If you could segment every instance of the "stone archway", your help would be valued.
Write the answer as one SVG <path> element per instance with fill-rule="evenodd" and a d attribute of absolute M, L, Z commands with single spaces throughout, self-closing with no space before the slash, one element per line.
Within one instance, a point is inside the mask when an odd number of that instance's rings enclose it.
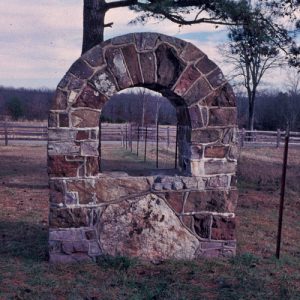
<path fill-rule="evenodd" d="M 148 259 L 187 258 L 234 255 L 236 246 L 235 235 L 235 209 L 237 201 L 236 179 L 235 175 L 237 150 L 236 139 L 236 107 L 234 94 L 219 68 L 202 52 L 190 43 L 165 35 L 153 33 L 135 33 L 114 38 L 93 48 L 76 61 L 59 84 L 49 117 L 48 171 L 50 179 L 50 217 L 49 249 L 51 261 L 71 261 L 90 258 L 103 254 L 137 256 Z M 118 91 L 135 86 L 141 86 L 160 92 L 176 106 L 178 122 L 189 129 L 179 133 L 179 160 L 183 176 L 158 176 L 136 177 L 99 173 L 99 120 L 101 109 L 107 100 Z"/>

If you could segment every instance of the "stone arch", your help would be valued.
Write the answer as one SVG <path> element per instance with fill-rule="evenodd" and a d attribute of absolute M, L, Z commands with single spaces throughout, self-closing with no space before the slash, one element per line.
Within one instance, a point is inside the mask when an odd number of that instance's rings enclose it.
<path fill-rule="evenodd" d="M 236 152 L 236 107 L 234 93 L 218 67 L 201 51 L 192 44 L 179 39 L 156 33 L 135 33 L 114 38 L 94 47 L 75 62 L 59 84 L 49 117 L 48 170 L 50 181 L 50 256 L 54 261 L 61 257 L 75 259 L 81 253 L 83 257 L 92 257 L 104 253 L 132 255 L 138 255 L 150 258 L 159 257 L 191 258 L 201 255 L 223 255 L 227 252 L 234 253 L 234 211 L 237 195 L 235 185 Z M 99 172 L 99 120 L 102 107 L 111 96 L 121 90 L 137 86 L 141 86 L 160 92 L 176 106 L 179 125 L 187 126 L 188 130 L 179 133 L 179 159 L 184 175 L 177 178 L 108 178 Z M 182 236 L 181 231 L 186 231 L 179 248 L 171 252 L 169 244 L 166 251 L 163 245 L 159 251 L 147 255 L 138 251 L 133 254 L 132 249 L 142 247 L 141 239 L 129 248 L 133 241 L 123 237 L 124 243 L 122 247 L 108 246 L 100 238 L 106 234 L 99 232 L 99 226 L 108 223 L 108 216 L 101 219 L 104 206 L 106 215 L 113 216 L 112 204 L 129 194 L 138 198 L 146 192 L 149 194 L 140 199 L 141 207 L 155 198 L 172 211 L 179 225 L 176 237 Z M 114 200 L 104 191 L 112 185 L 126 187 L 123 193 L 117 193 Z M 166 191 L 163 180 L 168 180 L 172 190 Z M 83 251 L 76 251 L 76 244 L 82 245 Z M 113 234 L 113 230 L 107 225 L 107 231 Z M 134 236 L 136 228 L 130 228 Z M 85 238 L 88 232 L 93 238 Z M 165 191 L 162 196 L 160 188 Z M 183 247 L 184 242 L 190 246 Z M 183 249 L 189 253 L 184 255 Z"/>

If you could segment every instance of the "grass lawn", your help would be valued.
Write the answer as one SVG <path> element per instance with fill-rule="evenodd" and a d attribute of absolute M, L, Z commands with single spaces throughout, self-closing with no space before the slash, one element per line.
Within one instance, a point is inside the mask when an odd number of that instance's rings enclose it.
<path fill-rule="evenodd" d="M 239 178 L 240 198 L 236 213 L 238 220 L 238 255 L 232 259 L 185 261 L 167 261 L 158 265 L 124 257 L 103 257 L 92 263 L 56 266 L 47 263 L 48 205 L 48 192 L 46 166 L 46 147 L 13 146 L 5 147 L 0 145 L 0 299 L 83 299 L 87 300 L 108 299 L 272 299 L 300 299 L 300 149 L 291 149 L 289 158 L 288 179 L 283 232 L 282 255 L 279 261 L 274 257 L 276 240 L 282 153 L 283 149 L 262 148 L 244 149 L 240 155 L 239 166 Z M 131 153 L 123 153 L 124 158 L 131 157 Z"/>

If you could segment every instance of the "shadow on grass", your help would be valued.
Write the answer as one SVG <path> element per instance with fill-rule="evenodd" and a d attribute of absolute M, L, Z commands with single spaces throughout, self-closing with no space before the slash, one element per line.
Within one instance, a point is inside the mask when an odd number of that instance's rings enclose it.
<path fill-rule="evenodd" d="M 0 255 L 3 259 L 3 257 L 11 258 L 16 257 L 31 261 L 40 262 L 48 260 L 47 248 L 48 232 L 48 228 L 34 224 L 25 222 L 16 222 L 0 221 Z"/>

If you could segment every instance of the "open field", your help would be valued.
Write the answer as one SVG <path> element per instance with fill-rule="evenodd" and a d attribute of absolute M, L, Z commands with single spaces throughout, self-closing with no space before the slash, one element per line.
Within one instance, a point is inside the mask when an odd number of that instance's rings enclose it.
<path fill-rule="evenodd" d="M 290 149 L 287 192 L 284 219 L 282 254 L 281 260 L 277 261 L 274 257 L 275 251 L 282 155 L 283 149 L 267 148 L 258 148 L 244 149 L 240 156 L 239 167 L 239 177 L 240 197 L 237 211 L 238 223 L 238 256 L 229 260 L 169 261 L 156 265 L 122 257 L 114 258 L 105 257 L 100 259 L 95 263 L 83 263 L 75 265 L 54 266 L 47 263 L 48 189 L 46 167 L 46 147 L 12 146 L 4 147 L 0 145 L 0 299 L 83 299 L 87 300 L 108 299 L 247 299 L 300 299 L 300 149 Z M 134 162 L 134 154 L 124 151 L 121 158 L 113 163 L 117 165 L 128 157 Z M 113 148 L 118 153 L 122 153 L 119 147 L 108 147 L 104 156 L 114 157 Z"/>

